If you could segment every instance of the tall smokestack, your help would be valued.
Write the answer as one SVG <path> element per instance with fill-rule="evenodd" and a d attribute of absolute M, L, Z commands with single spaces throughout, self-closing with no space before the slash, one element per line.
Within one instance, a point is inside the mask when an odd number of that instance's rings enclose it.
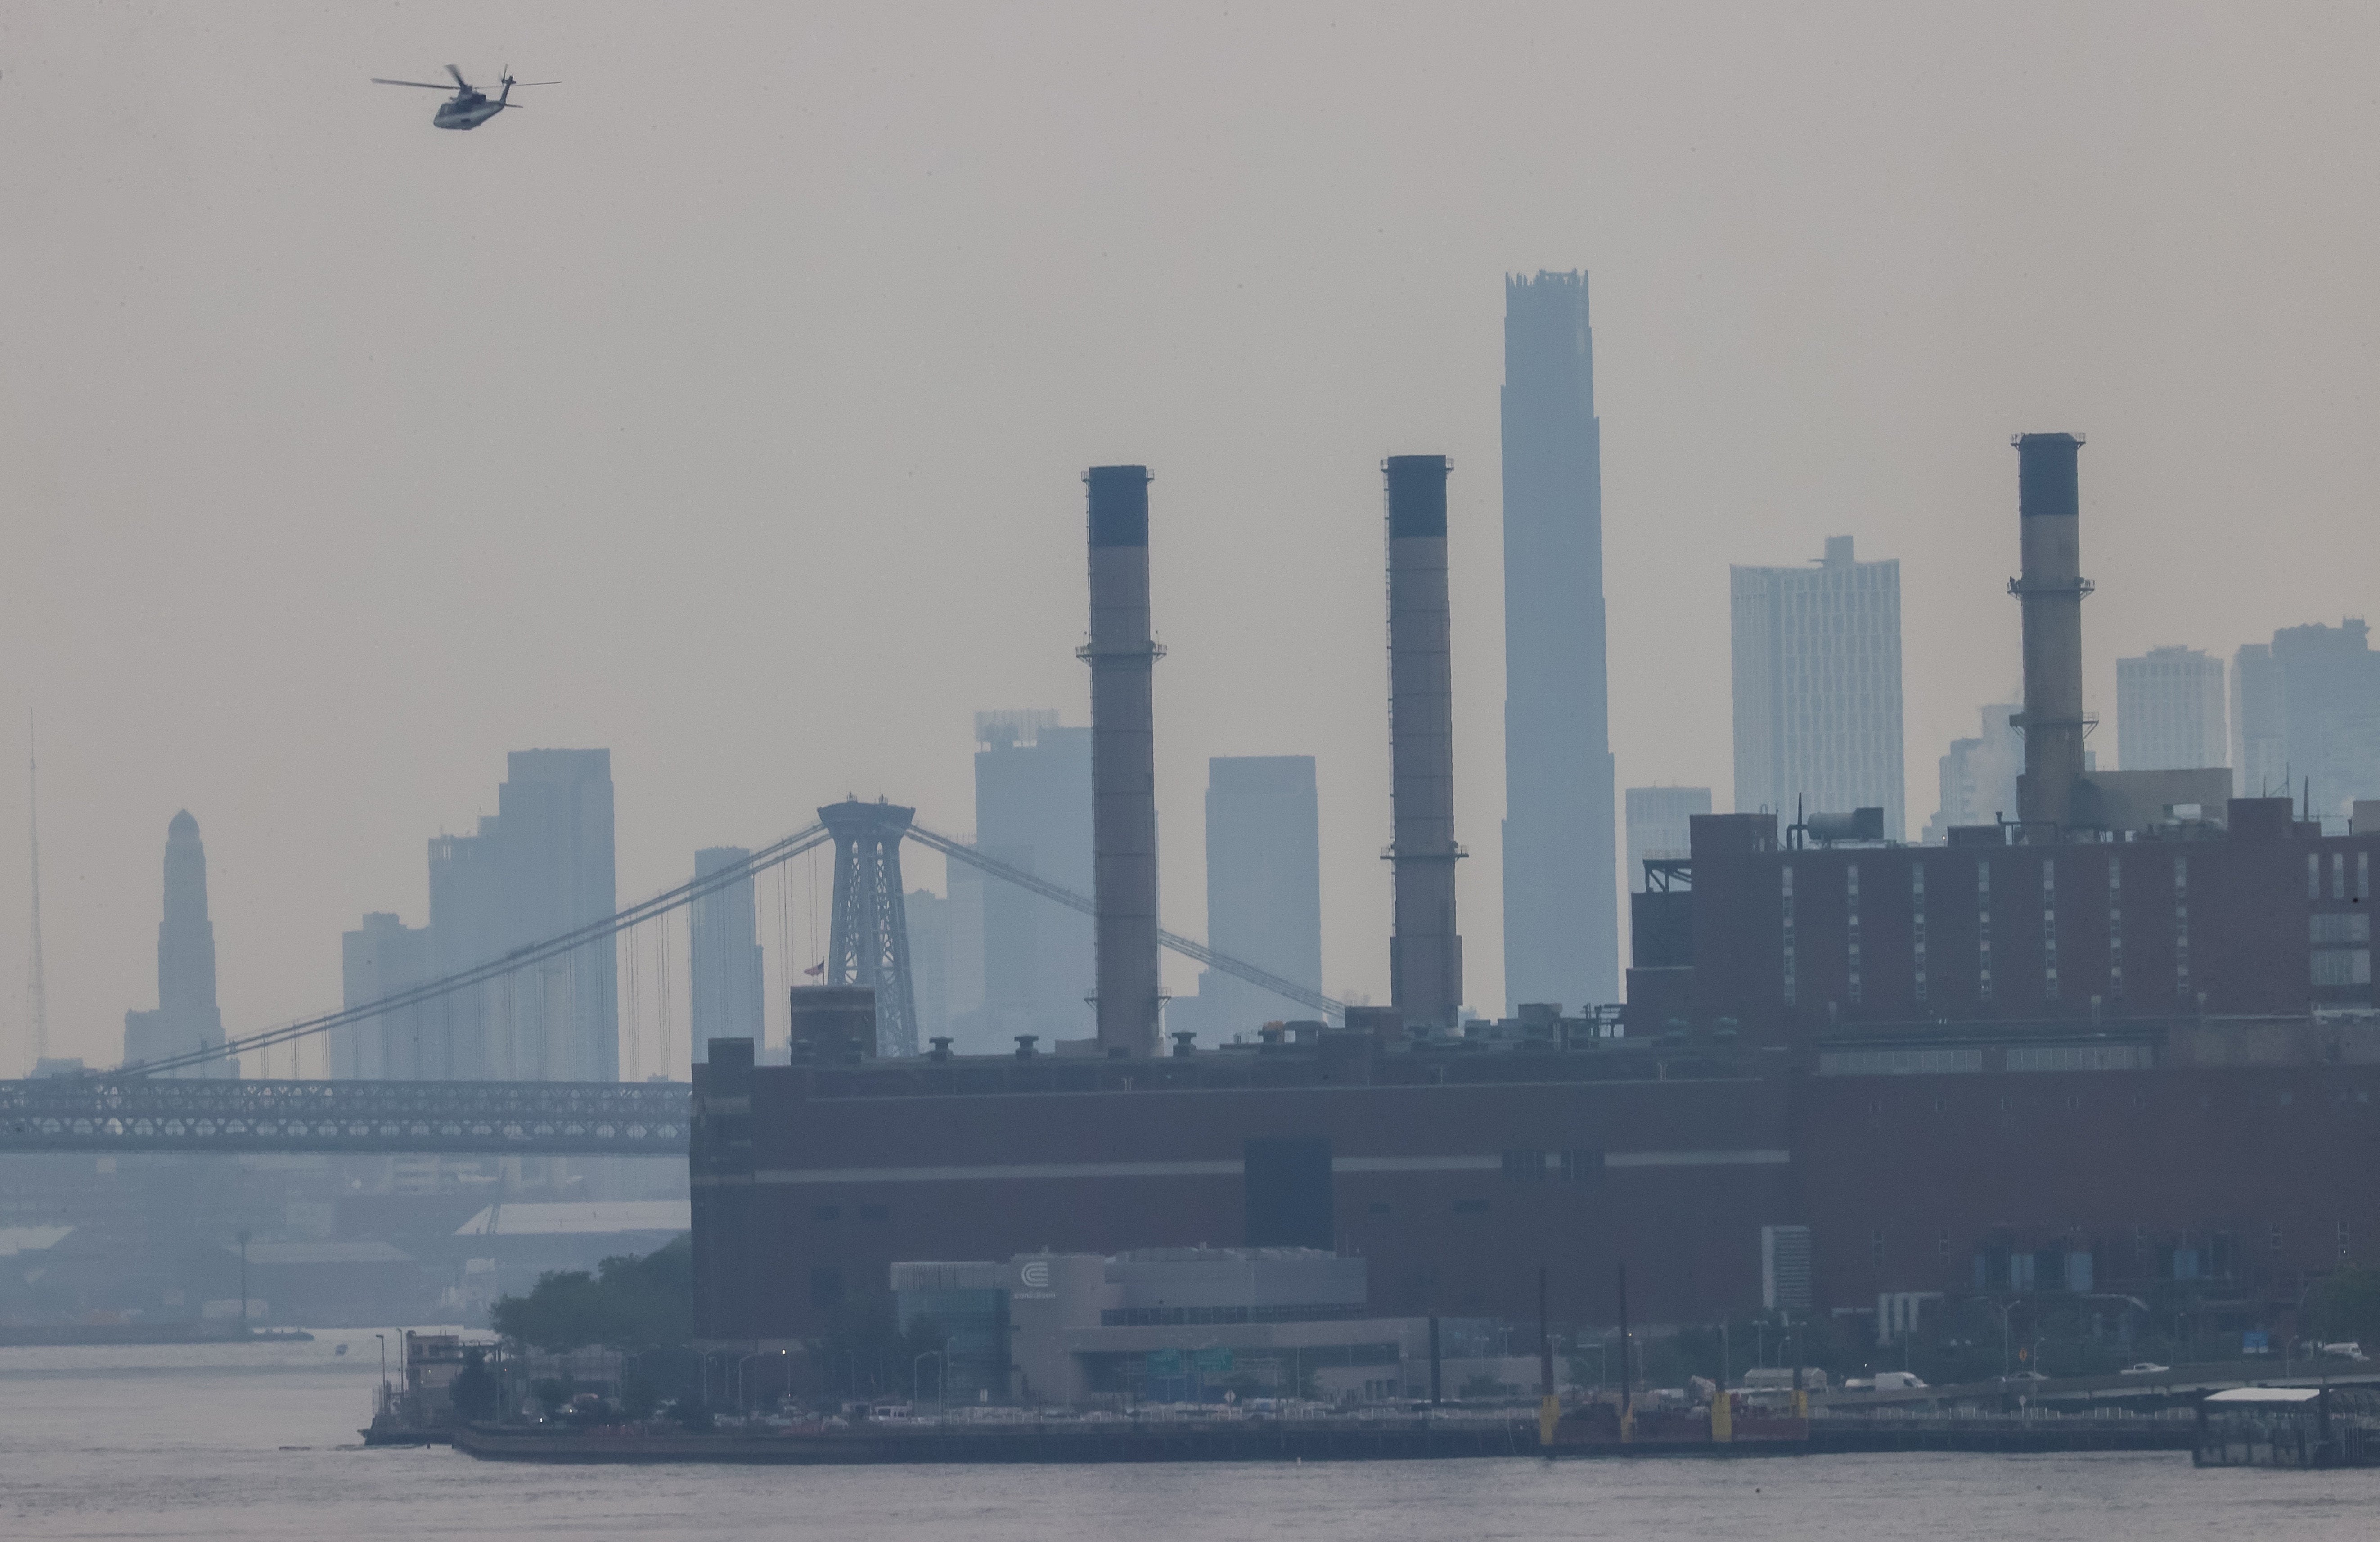
<path fill-rule="evenodd" d="M 1387 503 L 1393 819 L 1394 929 L 1391 943 L 1392 1002 L 1408 1025 L 1452 1027 L 1463 999 L 1461 940 L 1456 929 L 1455 861 L 1464 854 L 1454 839 L 1451 705 L 1451 653 L 1447 568 L 1447 460 L 1442 456 L 1394 456 L 1383 462 Z"/>
<path fill-rule="evenodd" d="M 1092 762 L 1097 960 L 1096 1014 L 1098 1045 L 1108 1055 L 1155 1056 L 1160 1041 L 1160 995 L 1153 755 L 1152 664 L 1161 651 L 1150 636 L 1148 539 L 1148 474 L 1143 466 L 1115 466 L 1088 469 L 1089 642 L 1079 653 L 1091 666 Z"/>
<path fill-rule="evenodd" d="M 2023 711 L 2016 721 L 2025 737 L 2025 767 L 2018 790 L 2019 815 L 2028 840 L 2053 839 L 2073 820 L 2075 786 L 2082 776 L 2087 720 L 2082 709 L 2081 602 L 2093 588 L 2079 573 L 2078 455 L 2082 436 L 2065 433 L 2018 434 L 2011 442 L 2019 451 L 2022 577 L 2009 585 L 2022 607 Z"/>

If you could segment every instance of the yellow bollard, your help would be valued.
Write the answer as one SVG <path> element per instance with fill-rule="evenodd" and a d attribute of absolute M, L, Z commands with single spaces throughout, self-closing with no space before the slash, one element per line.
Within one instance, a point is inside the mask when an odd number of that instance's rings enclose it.
<path fill-rule="evenodd" d="M 1732 1393 L 1721 1390 L 1715 1397 L 1711 1410 L 1711 1439 L 1714 1443 L 1732 1443 Z"/>
<path fill-rule="evenodd" d="M 1551 1393 L 1542 1397 L 1539 1417 L 1540 1446 L 1548 1448 L 1553 1444 L 1556 1429 L 1560 1418 L 1560 1409 L 1559 1398 Z"/>

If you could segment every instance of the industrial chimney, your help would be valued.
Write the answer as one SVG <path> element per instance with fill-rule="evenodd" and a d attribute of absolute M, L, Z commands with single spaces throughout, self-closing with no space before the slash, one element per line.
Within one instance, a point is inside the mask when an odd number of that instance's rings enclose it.
<path fill-rule="evenodd" d="M 2025 765 L 2018 788 L 2019 817 L 2027 841 L 2055 840 L 2073 822 L 2075 794 L 2084 768 L 2083 740 L 2090 722 L 2082 709 L 2081 602 L 2093 587 L 2079 572 L 2078 454 L 2082 436 L 2060 432 L 2019 434 L 2012 441 L 2020 455 L 2020 509 L 2022 576 L 2009 584 L 2022 607 L 2023 711 L 2011 721 L 2025 735 Z"/>
<path fill-rule="evenodd" d="M 1447 460 L 1442 456 L 1392 456 L 1384 462 L 1388 534 L 1393 838 L 1394 929 L 1391 942 L 1392 1002 L 1409 1026 L 1433 1029 L 1455 1026 L 1463 997 L 1461 941 L 1456 929 L 1455 861 L 1464 854 L 1454 839 L 1451 702 L 1451 652 L 1447 569 Z"/>
<path fill-rule="evenodd" d="M 1089 641 L 1079 654 L 1091 667 L 1097 1040 L 1103 1054 L 1154 1057 L 1160 1050 L 1160 993 L 1153 756 L 1152 664 L 1162 651 L 1150 638 L 1147 469 L 1141 466 L 1092 467 L 1084 476 L 1088 488 Z"/>

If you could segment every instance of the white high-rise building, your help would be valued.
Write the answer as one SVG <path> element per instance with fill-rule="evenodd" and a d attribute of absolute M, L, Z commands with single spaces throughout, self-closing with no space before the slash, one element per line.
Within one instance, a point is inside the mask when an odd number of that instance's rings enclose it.
<path fill-rule="evenodd" d="M 1855 562 L 1852 537 L 1828 537 L 1822 562 L 1804 567 L 1730 567 L 1735 805 L 1737 811 L 1828 812 L 1879 806 L 1887 839 L 1900 840 L 1905 832 L 1900 587 L 1898 561 Z"/>
<path fill-rule="evenodd" d="M 2223 661 L 2196 650 L 2174 646 L 2152 649 L 2146 655 L 2117 660 L 2118 759 L 2122 771 L 2199 769 L 2228 765 L 2229 746 L 2226 716 L 2225 666 Z"/>

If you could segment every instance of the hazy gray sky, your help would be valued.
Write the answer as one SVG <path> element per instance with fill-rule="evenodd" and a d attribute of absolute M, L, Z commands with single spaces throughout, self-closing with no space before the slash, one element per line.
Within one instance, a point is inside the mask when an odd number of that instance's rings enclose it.
<path fill-rule="evenodd" d="M 236 1032 L 337 1004 L 339 934 L 369 908 L 425 918 L 424 838 L 490 812 L 510 747 L 607 745 L 613 752 L 623 898 L 684 880 L 697 845 L 771 840 L 847 790 L 908 801 L 945 831 L 971 826 L 969 712 L 987 706 L 1087 707 L 1081 467 L 1150 464 L 1166 919 L 1203 931 L 1200 795 L 1210 754 L 1315 753 L 1321 774 L 1328 988 L 1386 994 L 1388 774 L 1378 458 L 1401 452 L 1451 455 L 1463 924 L 1475 1004 L 1500 1003 L 1497 856 L 1502 785 L 1497 395 L 1506 271 L 1591 270 L 1604 440 L 1614 739 L 1621 781 L 1730 783 L 1726 564 L 1811 559 L 1830 532 L 1903 562 L 1911 825 L 1935 807 L 1935 759 L 2016 675 L 2014 430 L 2082 430 L 2091 691 L 2112 720 L 2112 658 L 2168 641 L 2216 649 L 2372 606 L 2380 253 L 2380 10 L 2358 6 L 1160 6 L 145 5 L 0 3 L 0 500 L 8 535 L 0 617 L 0 1056 L 18 1063 L 26 936 L 24 731 L 40 713 L 50 1012 L 58 1050 L 112 1062 L 127 1007 L 151 1005 L 165 822 L 187 805 L 206 835 L 226 1024 Z M 473 134 L 433 131 L 434 95 L 367 85 L 371 74 L 427 79 L 446 64 L 565 81 Z"/>

